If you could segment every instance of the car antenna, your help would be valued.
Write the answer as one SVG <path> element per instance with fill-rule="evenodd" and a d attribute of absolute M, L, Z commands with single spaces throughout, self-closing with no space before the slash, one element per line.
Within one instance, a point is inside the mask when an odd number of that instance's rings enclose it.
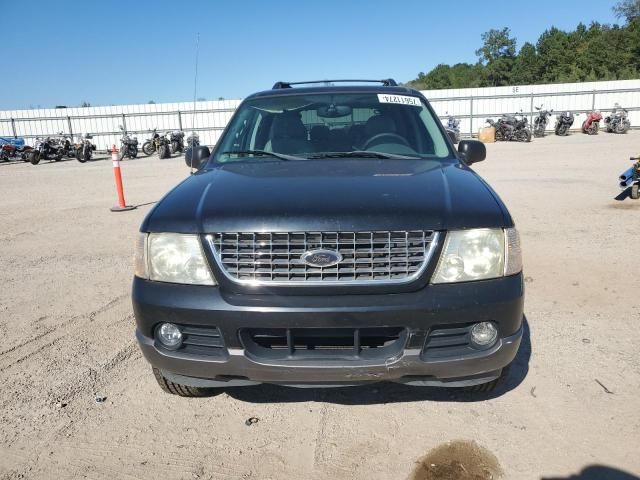
<path fill-rule="evenodd" d="M 191 154 L 190 171 L 190 175 L 194 174 L 193 173 L 193 136 L 195 133 L 196 102 L 197 96 L 197 85 L 198 69 L 199 47 L 199 40 L 200 36 L 198 31 L 197 35 L 196 46 L 195 65 L 194 86 L 193 103 L 192 126 L 192 135 Z"/>

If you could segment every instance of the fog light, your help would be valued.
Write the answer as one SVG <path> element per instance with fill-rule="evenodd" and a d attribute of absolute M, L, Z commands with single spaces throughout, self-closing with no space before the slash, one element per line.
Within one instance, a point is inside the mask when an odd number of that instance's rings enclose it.
<path fill-rule="evenodd" d="M 172 349 L 176 349 L 181 345 L 182 341 L 182 334 L 180 330 L 176 325 L 169 323 L 164 323 L 157 329 L 157 337 L 161 344 L 167 348 Z"/>
<path fill-rule="evenodd" d="M 496 341 L 498 334 L 497 330 L 493 323 L 489 322 L 481 322 L 474 325 L 471 330 L 471 341 L 476 345 L 481 347 L 485 347 L 491 345 Z"/>

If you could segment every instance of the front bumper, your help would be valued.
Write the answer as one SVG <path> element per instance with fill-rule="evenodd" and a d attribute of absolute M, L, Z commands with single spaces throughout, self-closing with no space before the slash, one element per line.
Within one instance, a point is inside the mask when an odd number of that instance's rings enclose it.
<path fill-rule="evenodd" d="M 496 378 L 515 357 L 522 337 L 523 299 L 523 282 L 521 274 L 500 279 L 451 285 L 430 285 L 417 291 L 397 294 L 310 296 L 256 295 L 225 294 L 220 288 L 164 284 L 135 278 L 132 293 L 137 326 L 136 336 L 145 357 L 169 379 L 177 383 L 195 386 L 238 386 L 264 382 L 288 385 L 348 385 L 380 381 L 392 381 L 418 385 L 462 386 L 484 383 Z M 254 357 L 243 345 L 239 331 L 250 328 L 359 328 L 396 326 L 406 328 L 406 340 L 400 352 L 383 359 L 326 360 L 318 359 L 309 360 Z M 423 353 L 430 330 L 437 326 L 468 324 L 480 321 L 493 321 L 498 327 L 500 338 L 489 350 L 468 351 L 462 354 L 430 358 Z M 218 328 L 224 347 L 224 354 L 219 356 L 196 355 L 166 350 L 156 344 L 153 337 L 154 328 L 161 322 L 171 322 L 176 324 Z"/>

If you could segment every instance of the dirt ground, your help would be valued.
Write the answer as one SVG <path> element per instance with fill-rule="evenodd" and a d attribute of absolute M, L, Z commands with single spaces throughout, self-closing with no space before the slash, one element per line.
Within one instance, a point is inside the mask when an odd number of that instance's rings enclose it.
<path fill-rule="evenodd" d="M 0 479 L 38 479 L 397 479 L 490 478 L 503 472 L 507 479 L 640 479 L 640 201 L 615 202 L 618 175 L 631 164 L 627 157 L 640 153 L 640 131 L 622 135 L 549 137 L 526 144 L 490 144 L 488 159 L 474 168 L 495 187 L 510 209 L 521 232 L 525 260 L 527 332 L 509 381 L 489 400 L 444 390 L 388 385 L 340 389 L 292 389 L 264 386 L 233 390 L 208 399 L 184 399 L 161 393 L 134 341 L 134 324 L 130 299 L 131 262 L 135 232 L 154 202 L 189 173 L 181 157 L 162 161 L 154 157 L 122 162 L 127 201 L 140 207 L 127 213 L 110 213 L 115 197 L 111 161 L 99 161 L 0 165 Z M 244 424 L 252 416 L 258 423 Z"/>

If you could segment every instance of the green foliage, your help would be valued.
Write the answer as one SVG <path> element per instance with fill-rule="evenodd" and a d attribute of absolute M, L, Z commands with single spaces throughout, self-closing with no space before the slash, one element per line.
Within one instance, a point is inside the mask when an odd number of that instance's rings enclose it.
<path fill-rule="evenodd" d="M 613 8 L 614 14 L 619 18 L 625 18 L 629 22 L 636 18 L 640 17 L 640 0 L 622 0 L 616 4 Z"/>
<path fill-rule="evenodd" d="M 440 64 L 427 73 L 420 73 L 417 78 L 406 84 L 411 87 L 421 89 L 436 89 L 575 82 L 631 79 L 640 77 L 640 0 L 623 0 L 614 7 L 614 12 L 628 21 L 624 26 L 599 24 L 595 22 L 588 26 L 580 23 L 575 30 L 566 32 L 552 26 L 541 34 L 535 45 L 526 41 L 516 54 L 516 39 L 512 37 L 508 28 L 490 30 L 481 36 L 483 44 L 475 53 L 480 58 L 476 64 L 460 63 L 453 65 Z"/>

